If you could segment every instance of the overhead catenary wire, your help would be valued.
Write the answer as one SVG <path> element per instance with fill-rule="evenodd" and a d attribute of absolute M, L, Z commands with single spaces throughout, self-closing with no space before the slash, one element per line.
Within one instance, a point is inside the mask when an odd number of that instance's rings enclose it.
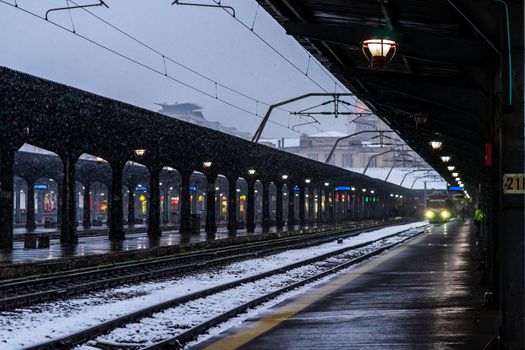
<path fill-rule="evenodd" d="M 242 26 L 248 30 L 275 53 L 296 70 L 309 79 L 310 81 L 324 92 L 328 93 L 329 91 L 326 89 L 308 74 L 309 64 L 311 62 L 308 62 L 307 67 L 307 72 L 303 71 L 298 65 L 293 62 L 287 57 L 273 46 L 273 45 L 236 16 L 232 16 L 227 10 L 223 9 L 223 10 Z M 307 54 L 309 59 L 313 59 L 315 65 L 317 65 L 326 76 L 336 84 L 335 92 L 338 86 L 344 91 L 349 91 L 347 88 L 339 84 L 338 85 L 338 80 L 333 77 L 330 72 L 312 57 L 310 53 L 303 48 Z M 218 5 L 220 5 L 221 0 L 211 0 Z M 347 107 L 344 108 L 348 109 Z"/>
<path fill-rule="evenodd" d="M 162 71 L 155 68 L 132 57 L 126 55 L 118 51 L 96 41 L 88 37 L 70 29 L 58 23 L 45 18 L 38 14 L 27 9 L 6 1 L 7 0 L 0 0 L 0 3 L 14 8 L 34 17 L 53 25 L 58 28 L 68 32 L 98 47 L 124 59 L 141 67 L 154 73 L 164 76 L 173 81 L 194 91 L 221 102 L 222 103 L 236 109 L 259 118 L 263 118 L 255 113 L 245 108 L 228 101 L 189 84 L 168 74 L 167 71 Z M 273 121 L 268 121 L 271 123 L 298 133 L 300 133 L 283 124 Z M 171 61 L 167 56 L 166 59 Z M 196 74 L 200 74 L 197 71 Z"/>
<path fill-rule="evenodd" d="M 77 32 L 76 31 L 73 19 L 71 12 L 71 9 L 69 9 L 68 12 L 72 27 L 73 32 Z M 69 0 L 66 0 L 66 5 L 67 7 L 71 6 L 69 4 Z"/>
<path fill-rule="evenodd" d="M 80 8 L 95 18 L 133 41 L 158 55 L 162 56 L 165 65 L 166 65 L 165 61 L 167 60 L 188 71 L 214 84 L 216 92 L 218 91 L 218 87 L 223 88 L 238 95 L 251 100 L 257 103 L 260 103 L 269 107 L 271 103 L 263 101 L 259 99 L 242 92 L 201 73 L 185 64 L 175 59 L 170 57 L 164 53 L 132 35 L 108 21 L 97 15 L 91 11 L 85 8 Z M 284 112 L 290 113 L 291 111 L 281 108 L 276 108 Z M 253 23 L 254 25 L 259 10 L 257 8 Z M 73 0 L 68 0 L 77 6 L 79 5 Z M 314 127 L 319 131 L 326 131 L 318 127 Z M 230 16 L 230 12 L 223 8 Z M 259 115 L 256 111 L 255 115 L 259 117 Z M 216 4 L 220 5 L 220 1 Z M 253 31 L 253 27 L 252 25 L 251 31 Z M 304 118 L 300 117 L 301 119 L 305 120 Z M 233 18 L 237 18 L 234 15 Z"/>

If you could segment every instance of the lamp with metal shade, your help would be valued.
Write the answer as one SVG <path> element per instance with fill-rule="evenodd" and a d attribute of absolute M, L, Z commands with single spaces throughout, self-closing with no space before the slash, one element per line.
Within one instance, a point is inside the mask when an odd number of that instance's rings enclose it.
<path fill-rule="evenodd" d="M 381 19 L 379 16 L 379 24 L 378 28 L 368 39 L 364 40 L 361 44 L 362 51 L 368 61 L 371 68 L 382 68 L 394 58 L 398 45 L 398 44 L 394 38 L 394 34 L 387 28 L 383 27 L 381 24 Z"/>
<path fill-rule="evenodd" d="M 442 142 L 440 141 L 430 141 L 429 144 L 431 147 L 433 151 L 437 151 L 441 149 L 442 147 Z"/>
<path fill-rule="evenodd" d="M 136 149 L 135 148 L 134 153 L 137 158 L 141 158 L 145 155 L 146 151 L 145 149 Z"/>

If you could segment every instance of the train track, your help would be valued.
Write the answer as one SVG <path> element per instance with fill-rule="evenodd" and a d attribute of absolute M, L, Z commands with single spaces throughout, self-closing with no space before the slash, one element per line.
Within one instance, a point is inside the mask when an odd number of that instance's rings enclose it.
<path fill-rule="evenodd" d="M 137 349 L 144 348 L 143 344 L 129 343 L 120 343 L 116 344 L 95 339 L 98 337 L 130 324 L 191 302 L 199 302 L 204 303 L 208 298 L 227 293 L 243 294 L 242 290 L 235 291 L 240 288 L 251 290 L 264 289 L 264 283 L 273 284 L 271 279 L 282 278 L 288 274 L 292 276 L 284 287 L 275 289 L 225 311 L 174 336 L 147 347 L 146 349 L 168 349 L 178 348 L 190 340 L 209 329 L 247 310 L 263 303 L 289 291 L 308 284 L 365 260 L 407 240 L 424 231 L 423 227 L 399 232 L 364 243 L 348 246 L 285 266 L 186 295 L 169 300 L 119 317 L 67 336 L 26 348 L 27 349 L 68 349 L 80 344 L 107 349 Z"/>
<path fill-rule="evenodd" d="M 86 268 L 72 271 L 55 273 L 40 277 L 27 277 L 0 282 L 0 310 L 7 310 L 40 302 L 48 301 L 103 289 L 129 283 L 134 283 L 191 272 L 236 261 L 248 259 L 258 256 L 273 254 L 281 251 L 321 244 L 337 238 L 354 236 L 370 230 L 393 225 L 389 222 L 337 232 L 330 231 L 302 236 L 297 236 L 278 238 L 263 242 L 257 242 L 221 248 L 217 248 L 199 252 L 182 254 L 175 256 L 158 258 L 133 262 L 120 263 L 115 265 Z M 404 224 L 410 221 L 396 221 L 394 225 Z"/>

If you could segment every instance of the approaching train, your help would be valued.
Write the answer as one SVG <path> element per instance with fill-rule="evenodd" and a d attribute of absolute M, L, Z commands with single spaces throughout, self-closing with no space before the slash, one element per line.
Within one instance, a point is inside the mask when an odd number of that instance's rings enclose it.
<path fill-rule="evenodd" d="M 456 212 L 454 202 L 447 194 L 441 193 L 434 193 L 427 196 L 426 205 L 425 218 L 429 220 L 429 222 L 434 223 L 438 223 L 445 222 L 456 216 Z"/>

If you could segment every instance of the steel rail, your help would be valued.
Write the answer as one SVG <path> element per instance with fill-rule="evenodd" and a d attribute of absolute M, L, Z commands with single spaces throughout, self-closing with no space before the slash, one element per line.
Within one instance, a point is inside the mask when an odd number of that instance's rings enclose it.
<path fill-rule="evenodd" d="M 294 269 L 308 265 L 357 249 L 368 246 L 375 243 L 407 232 L 413 230 L 421 231 L 421 227 L 414 229 L 408 229 L 367 242 L 346 247 L 271 270 L 203 290 L 153 305 L 102 323 L 67 336 L 25 348 L 26 350 L 47 349 L 53 349 L 65 347 L 72 347 L 86 342 L 111 331 L 126 324 L 131 323 L 148 316 L 185 303 L 199 299 L 240 286 L 246 283 L 252 282 L 287 272 Z M 329 240 L 333 241 L 334 237 Z"/>
<path fill-rule="evenodd" d="M 289 249 L 293 249 L 314 244 L 321 244 L 336 237 L 357 235 L 368 230 L 393 224 L 390 222 L 386 224 L 376 224 L 349 229 L 341 227 L 339 229 L 306 235 L 298 235 L 247 244 L 240 244 L 233 246 L 172 257 L 165 257 L 157 259 L 126 263 L 116 266 L 90 268 L 85 271 L 76 271 L 35 279 L 26 279 L 7 281 L 0 285 L 0 309 L 7 309 L 84 293 L 133 282 L 145 281 L 194 271 L 212 266 L 217 266 L 258 256 L 271 254 Z"/>
<path fill-rule="evenodd" d="M 244 312 L 249 309 L 264 303 L 280 295 L 336 273 L 343 269 L 350 267 L 366 260 L 413 238 L 423 232 L 418 229 L 418 232 L 398 242 L 384 246 L 371 252 L 338 265 L 330 269 L 277 290 L 243 304 L 227 311 L 222 314 L 204 322 L 176 336 L 141 349 L 148 350 L 179 349 L 183 348 L 183 345 L 209 329 L 222 323 L 235 316 Z M 400 235 L 400 232 L 391 236 Z M 388 237 L 376 240 L 379 241 Z"/>

